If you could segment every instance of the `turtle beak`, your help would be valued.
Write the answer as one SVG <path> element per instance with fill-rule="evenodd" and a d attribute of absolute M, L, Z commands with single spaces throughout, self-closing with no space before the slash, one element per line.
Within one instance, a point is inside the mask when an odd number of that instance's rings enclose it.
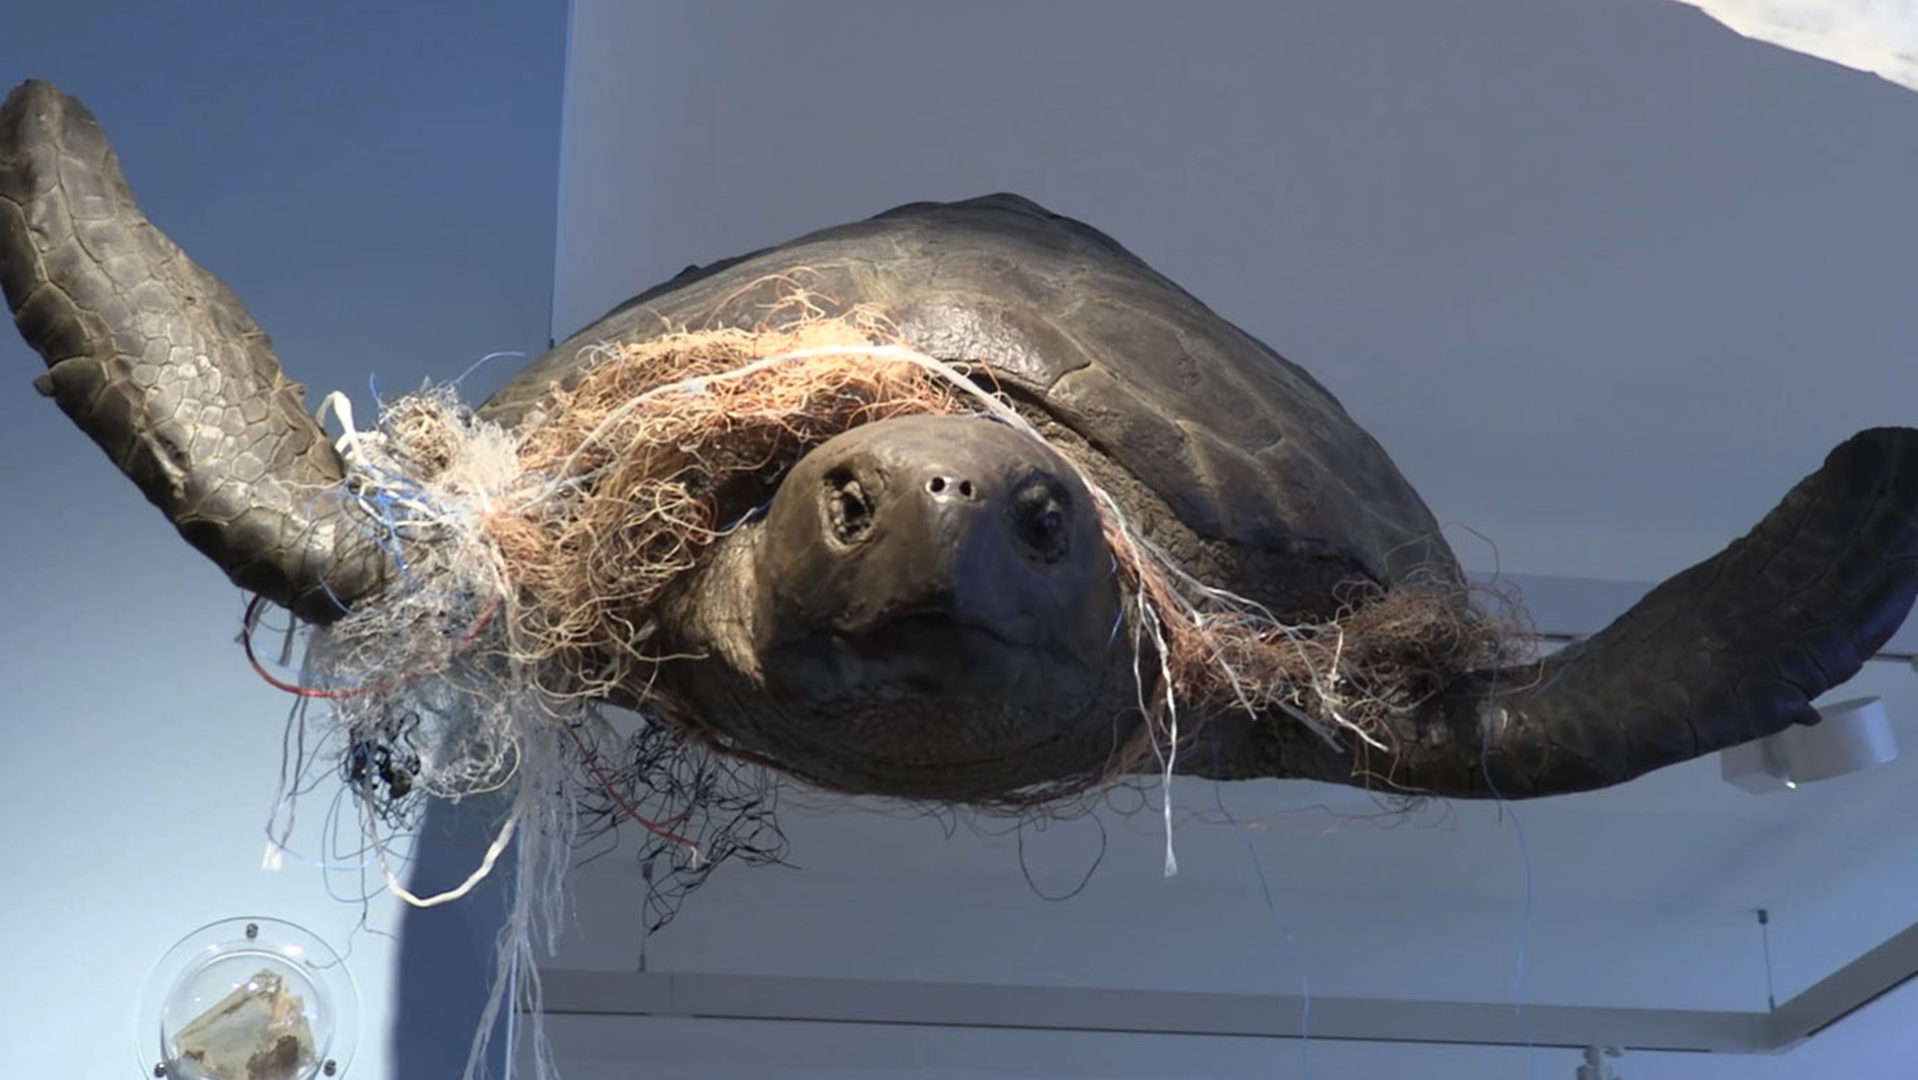
<path fill-rule="evenodd" d="M 758 625 L 761 652 L 800 649 L 831 655 L 834 680 L 857 682 L 900 677 L 953 689 L 1006 674 L 988 653 L 1031 653 L 1033 658 L 1101 665 L 1105 641 L 1117 609 L 1116 586 L 1089 493 L 1052 449 L 1006 426 L 979 418 L 911 417 L 864 425 L 817 448 L 790 472 L 768 512 L 759 565 L 762 581 Z"/>

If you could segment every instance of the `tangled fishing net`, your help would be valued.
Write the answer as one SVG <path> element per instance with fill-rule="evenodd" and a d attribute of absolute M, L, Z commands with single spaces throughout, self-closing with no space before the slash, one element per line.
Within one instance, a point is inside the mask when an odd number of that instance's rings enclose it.
<path fill-rule="evenodd" d="M 329 762 L 361 805 L 366 853 L 392 891 L 420 906 L 446 902 L 468 893 L 515 843 L 513 903 L 486 1018 L 468 1066 L 473 1071 L 512 987 L 536 1015 L 539 995 L 533 943 L 556 941 L 560 886 L 582 831 L 635 822 L 645 830 L 649 926 L 669 920 L 680 898 L 725 858 L 776 862 L 786 851 L 774 817 L 774 778 L 674 724 L 673 703 L 652 697 L 659 600 L 727 534 L 763 507 L 787 469 L 811 448 L 857 425 L 915 413 L 984 414 L 1040 438 L 1019 409 L 965 372 L 900 345 L 880 319 L 858 312 L 827 319 L 800 296 L 797 315 L 776 329 L 678 332 L 638 346 L 601 347 L 578 376 L 510 431 L 475 417 L 450 390 L 430 389 L 386 405 L 373 431 L 359 431 L 343 397 L 328 398 L 345 432 L 338 442 L 350 472 L 344 496 L 390 559 L 394 579 L 379 597 L 311 635 L 301 672 L 281 679 L 256 655 L 263 674 L 331 714 L 310 726 L 303 712 L 287 796 L 315 787 L 316 762 Z M 1332 745 L 1392 754 L 1392 718 L 1412 711 L 1452 673 L 1496 655 L 1502 635 L 1464 609 L 1455 586 L 1355 595 L 1336 621 L 1290 626 L 1251 602 L 1191 578 L 1158 551 L 1083 468 L 1124 590 L 1136 668 L 1143 751 L 1123 768 L 1155 755 L 1167 782 L 1197 725 L 1180 719 L 1234 707 L 1289 717 Z M 464 800 L 490 796 L 505 805 L 492 845 L 464 883 L 431 897 L 408 893 L 393 868 L 393 839 L 416 825 L 425 799 Z M 601 705 L 610 698 L 642 715 L 637 732 L 619 732 Z M 1081 790 L 1111 776 L 1079 778 L 1047 794 Z M 1016 793 L 980 792 L 981 805 Z"/>

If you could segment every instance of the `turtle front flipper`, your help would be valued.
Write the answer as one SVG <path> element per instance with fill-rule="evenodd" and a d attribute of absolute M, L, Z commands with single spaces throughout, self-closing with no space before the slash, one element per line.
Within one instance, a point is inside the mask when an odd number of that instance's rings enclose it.
<path fill-rule="evenodd" d="M 236 584 L 285 605 L 304 618 L 325 622 L 382 586 L 387 560 L 348 517 L 337 495 L 344 467 L 317 422 L 302 409 L 302 387 L 286 379 L 269 341 L 228 288 L 169 241 L 139 210 L 99 124 L 83 105 L 43 81 L 27 81 L 0 104 L 0 281 L 20 332 L 49 365 L 35 385 L 60 405 L 196 548 L 214 560 Z"/>
<path fill-rule="evenodd" d="M 1601 632 L 1537 663 L 1460 675 L 1446 693 L 1399 720 L 1393 752 L 1375 754 L 1361 766 L 1277 718 L 1219 718 L 1220 755 L 1190 754 L 1192 769 L 1224 776 L 1299 776 L 1401 791 L 1463 797 L 1524 798 L 1603 788 L 1660 768 L 1820 720 L 1812 700 L 1849 679 L 1899 629 L 1918 596 L 1918 429 L 1887 428 L 1864 431 L 1833 449 L 1821 469 L 1799 482 L 1753 530 L 1718 554 L 1666 581 Z"/>
<path fill-rule="evenodd" d="M 1658 768 L 1820 720 L 1812 700 L 1854 676 L 1901 626 L 1918 596 L 1918 429 L 1886 428 L 1863 431 L 1836 447 L 1819 470 L 1799 482 L 1761 522 L 1722 552 L 1664 582 L 1604 630 L 1529 669 L 1478 674 L 1455 697 L 1451 726 L 1484 735 L 1486 749 L 1466 779 L 1483 795 L 1531 796 L 1614 785 Z"/>

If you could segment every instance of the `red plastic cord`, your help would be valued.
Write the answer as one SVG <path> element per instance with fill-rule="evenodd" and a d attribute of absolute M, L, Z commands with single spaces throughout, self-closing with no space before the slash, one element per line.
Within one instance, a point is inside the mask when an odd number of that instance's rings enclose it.
<path fill-rule="evenodd" d="M 607 796 L 625 813 L 653 835 L 681 845 L 697 853 L 697 846 L 687 839 L 668 830 L 673 826 L 684 822 L 690 815 L 690 808 L 660 822 L 655 822 L 644 817 L 626 800 L 618 793 L 600 770 L 594 755 L 576 730 L 569 726 L 567 730 L 581 753 L 582 761 Z"/>
<path fill-rule="evenodd" d="M 384 683 L 344 690 L 326 690 L 289 683 L 277 677 L 259 660 L 253 646 L 252 638 L 266 600 L 264 596 L 255 596 L 245 611 L 241 641 L 246 658 L 253 669 L 267 684 L 281 691 L 308 698 L 334 700 L 364 696 L 400 687 L 432 672 L 428 670 L 411 673 Z M 568 726 L 567 731 L 580 751 L 582 762 L 607 796 L 622 811 L 653 835 L 688 848 L 696 853 L 698 848 L 693 842 L 671 831 L 671 827 L 685 821 L 690 815 L 690 808 L 660 822 L 649 820 L 621 796 L 600 769 L 595 757 L 577 731 Z M 458 640 L 457 644 L 469 644 L 488 624 L 498 608 L 496 604 L 490 606 Z"/>
<path fill-rule="evenodd" d="M 248 662 L 259 677 L 276 689 L 302 697 L 332 700 L 347 699 L 392 690 L 431 673 L 436 669 L 428 669 L 410 673 L 389 681 L 368 686 L 339 690 L 319 689 L 286 682 L 273 675 L 258 658 L 253 646 L 252 637 L 267 598 L 255 595 L 246 610 L 241 641 Z M 499 606 L 495 603 L 487 608 L 469 629 L 456 640 L 456 645 L 469 644 L 490 622 Z"/>

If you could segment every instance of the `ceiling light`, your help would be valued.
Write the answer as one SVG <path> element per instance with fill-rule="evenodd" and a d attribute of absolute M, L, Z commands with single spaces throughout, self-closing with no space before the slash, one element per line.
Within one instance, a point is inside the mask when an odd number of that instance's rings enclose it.
<path fill-rule="evenodd" d="M 1854 773 L 1896 759 L 1898 750 L 1881 698 L 1872 696 L 1820 707 L 1821 722 L 1810 725 L 1794 725 L 1774 735 L 1721 751 L 1721 774 L 1726 781 L 1755 794 L 1795 788 L 1802 784 Z"/>

